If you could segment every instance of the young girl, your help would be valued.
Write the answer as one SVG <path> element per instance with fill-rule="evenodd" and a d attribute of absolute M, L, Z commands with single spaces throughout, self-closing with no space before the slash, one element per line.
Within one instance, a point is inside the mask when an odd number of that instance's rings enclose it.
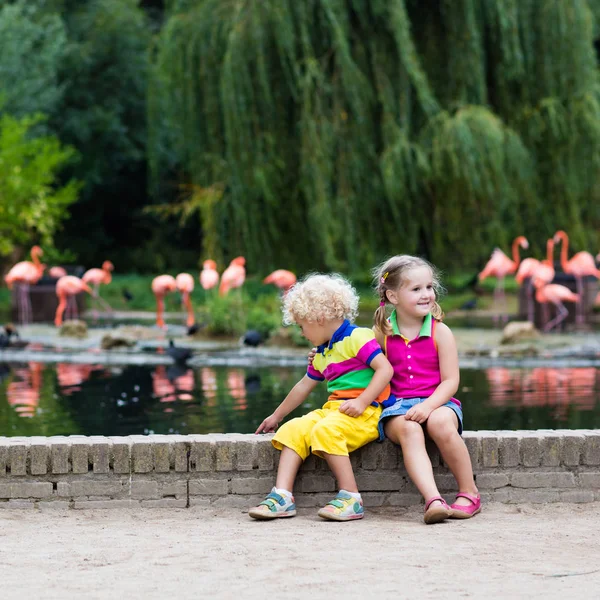
<path fill-rule="evenodd" d="M 325 459 L 336 478 L 340 492 L 317 513 L 321 518 L 338 521 L 348 521 L 362 518 L 364 514 L 362 501 L 357 486 L 349 456 L 350 452 L 379 438 L 378 425 L 381 408 L 379 403 L 389 397 L 389 382 L 393 373 L 391 366 L 383 354 L 372 330 L 351 324 L 358 311 L 358 295 L 352 286 L 341 276 L 335 275 L 312 275 L 293 287 L 284 298 L 284 322 L 298 324 L 304 336 L 318 348 L 306 374 L 294 387 L 274 412 L 261 423 L 255 433 L 273 432 L 284 417 L 301 404 L 320 381 L 326 380 L 330 395 L 323 407 L 286 423 L 275 434 L 271 443 L 281 452 L 275 486 L 265 500 L 249 511 L 249 516 L 258 519 L 270 519 L 295 516 L 296 512 L 292 491 L 298 469 L 311 452 Z"/>
<path fill-rule="evenodd" d="M 379 420 L 380 439 L 386 437 L 401 446 L 406 470 L 425 500 L 425 523 L 436 523 L 449 518 L 467 519 L 481 511 L 481 501 L 474 480 L 469 453 L 462 437 L 462 412 L 460 402 L 453 397 L 459 386 L 458 356 L 453 334 L 441 320 L 443 313 L 435 297 L 441 286 L 435 268 L 424 259 L 400 254 L 391 258 L 374 270 L 376 290 L 381 303 L 375 314 L 375 334 L 394 370 L 391 382 L 392 406 L 387 401 Z M 459 490 L 455 503 L 449 507 L 440 495 L 435 482 L 431 463 L 425 447 L 426 434 L 435 442 L 445 463 L 456 478 Z M 386 303 L 391 304 L 394 309 L 390 317 L 386 318 Z"/>

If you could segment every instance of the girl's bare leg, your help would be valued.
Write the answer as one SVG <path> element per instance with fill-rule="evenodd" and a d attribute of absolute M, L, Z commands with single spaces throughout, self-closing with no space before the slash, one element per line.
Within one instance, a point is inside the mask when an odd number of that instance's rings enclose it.
<path fill-rule="evenodd" d="M 444 461 L 457 480 L 459 491 L 475 495 L 479 493 L 474 481 L 472 466 L 468 450 L 458 431 L 458 420 L 456 414 L 452 409 L 442 406 L 432 412 L 427 421 L 427 432 L 437 446 Z M 456 500 L 457 505 L 471 505 L 469 500 L 461 497 Z"/>
<path fill-rule="evenodd" d="M 403 415 L 389 418 L 384 427 L 386 436 L 395 443 L 401 445 L 405 467 L 410 478 L 426 501 L 435 496 L 440 495 L 434 479 L 432 465 L 425 446 L 425 435 L 422 426 L 414 421 L 406 420 Z"/>

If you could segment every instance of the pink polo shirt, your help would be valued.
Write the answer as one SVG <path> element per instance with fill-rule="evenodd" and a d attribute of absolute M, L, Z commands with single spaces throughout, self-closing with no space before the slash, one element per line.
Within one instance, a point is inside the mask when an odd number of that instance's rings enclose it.
<path fill-rule="evenodd" d="M 385 337 L 385 353 L 393 368 L 394 372 L 390 385 L 392 395 L 398 399 L 421 398 L 427 398 L 432 395 L 441 382 L 438 353 L 434 338 L 436 321 L 429 313 L 424 319 L 419 335 L 414 340 L 409 340 L 401 334 L 398 326 L 396 311 L 393 311 L 389 319 L 393 334 Z M 451 397 L 451 401 L 461 407 L 461 402 Z"/>

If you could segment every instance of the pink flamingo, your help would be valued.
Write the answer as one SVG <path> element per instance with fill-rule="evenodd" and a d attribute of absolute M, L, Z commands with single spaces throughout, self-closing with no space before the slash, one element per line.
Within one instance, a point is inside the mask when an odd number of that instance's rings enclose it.
<path fill-rule="evenodd" d="M 63 315 L 67 306 L 68 299 L 84 291 L 93 296 L 93 291 L 89 286 L 78 277 L 68 275 L 60 278 L 56 283 L 56 291 L 59 301 L 55 315 L 54 324 L 58 327 L 62 325 L 63 321 Z M 73 318 L 77 318 L 77 313 L 76 302 L 72 302 L 71 304 L 74 311 Z"/>
<path fill-rule="evenodd" d="M 175 278 L 170 275 L 160 275 L 153 279 L 151 287 L 156 299 L 157 309 L 157 316 L 156 323 L 159 328 L 166 328 L 166 326 L 163 318 L 164 308 L 164 296 L 168 293 L 174 292 L 177 288 Z"/>
<path fill-rule="evenodd" d="M 478 276 L 479 281 L 482 281 L 489 276 L 493 276 L 497 278 L 497 282 L 494 292 L 494 301 L 497 307 L 501 307 L 504 312 L 503 316 L 503 320 L 507 321 L 508 317 L 506 313 L 506 302 L 504 290 L 504 281 L 506 276 L 516 272 L 520 262 L 519 247 L 526 249 L 529 247 L 528 240 L 523 236 L 519 236 L 512 242 L 512 251 L 513 259 L 511 260 L 503 251 L 498 248 L 494 250 L 490 259 Z"/>
<path fill-rule="evenodd" d="M 201 285 L 204 290 L 208 290 L 214 288 L 219 282 L 219 274 L 216 269 L 216 261 L 209 259 L 203 262 L 203 269 L 199 276 L 199 280 Z"/>
<path fill-rule="evenodd" d="M 233 259 L 227 269 L 223 272 L 219 289 L 219 295 L 223 296 L 227 294 L 230 289 L 241 287 L 245 280 L 246 271 L 245 270 L 245 258 L 241 256 Z"/>
<path fill-rule="evenodd" d="M 560 260 L 562 269 L 565 273 L 573 275 L 576 281 L 577 292 L 582 301 L 577 304 L 576 309 L 576 322 L 579 324 L 584 322 L 584 310 L 583 301 L 584 297 L 583 288 L 583 277 L 590 276 L 600 279 L 600 270 L 596 267 L 593 256 L 588 252 L 582 251 L 577 253 L 568 260 L 568 250 L 569 238 L 565 231 L 560 230 L 555 233 L 554 238 L 555 242 L 562 241 Z"/>
<path fill-rule="evenodd" d="M 273 272 L 264 279 L 263 282 L 265 284 L 273 284 L 281 290 L 284 295 L 288 290 L 295 284 L 297 280 L 296 275 L 292 272 L 284 269 L 280 269 Z"/>
<path fill-rule="evenodd" d="M 186 327 L 192 327 L 195 323 L 195 318 L 190 296 L 191 293 L 194 289 L 194 278 L 189 273 L 179 273 L 176 278 L 176 286 L 181 295 L 182 303 L 187 311 Z"/>
<path fill-rule="evenodd" d="M 552 303 L 557 309 L 557 314 L 555 318 L 547 323 L 543 329 L 546 333 L 560 324 L 567 316 L 568 312 L 563 303 L 564 302 L 580 302 L 580 296 L 576 294 L 564 286 L 557 284 L 547 284 L 542 280 L 535 278 L 534 283 L 536 290 L 536 299 L 538 303 L 545 304 Z"/>
<path fill-rule="evenodd" d="M 99 290 L 99 286 L 102 284 L 110 284 L 112 280 L 112 272 L 114 269 L 114 264 L 110 261 L 107 260 L 103 262 L 101 269 L 97 268 L 93 268 L 86 271 L 82 277 L 82 280 L 89 285 L 92 285 L 94 292 L 94 296 L 107 310 L 112 311 L 112 307 L 103 299 L 100 297 Z"/>
<path fill-rule="evenodd" d="M 541 262 L 534 258 L 526 258 L 520 264 L 515 277 L 516 282 L 521 285 L 527 277 L 530 279 L 527 289 L 528 319 L 531 323 L 534 323 L 533 282 L 534 278 L 542 281 L 546 283 L 551 283 L 555 276 L 553 253 L 554 249 L 554 240 L 551 238 L 547 240 L 547 257 Z"/>
<path fill-rule="evenodd" d="M 68 274 L 65 268 L 61 266 L 53 266 L 49 269 L 48 273 L 50 277 L 54 279 L 58 279 Z"/>
<path fill-rule="evenodd" d="M 21 261 L 13 266 L 4 278 L 8 288 L 12 289 L 13 284 L 17 284 L 18 288 L 17 301 L 19 321 L 23 324 L 31 322 L 32 316 L 32 312 L 29 291 L 30 285 L 35 285 L 42 276 L 46 265 L 42 264 L 38 257 L 43 255 L 43 250 L 38 246 L 31 247 L 31 255 L 33 262 L 25 261 Z"/>

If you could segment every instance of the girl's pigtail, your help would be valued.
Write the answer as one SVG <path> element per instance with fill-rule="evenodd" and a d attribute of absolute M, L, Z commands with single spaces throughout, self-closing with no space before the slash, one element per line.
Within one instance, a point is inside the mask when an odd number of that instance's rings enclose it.
<path fill-rule="evenodd" d="M 374 324 L 376 329 L 380 331 L 384 335 L 388 335 L 392 332 L 388 322 L 386 314 L 385 304 L 385 300 L 382 300 L 379 307 L 376 310 L 374 316 Z"/>
<path fill-rule="evenodd" d="M 431 312 L 431 313 L 434 318 L 439 321 L 443 321 L 444 315 L 443 311 L 441 307 L 436 300 L 435 302 L 434 300 Z"/>

